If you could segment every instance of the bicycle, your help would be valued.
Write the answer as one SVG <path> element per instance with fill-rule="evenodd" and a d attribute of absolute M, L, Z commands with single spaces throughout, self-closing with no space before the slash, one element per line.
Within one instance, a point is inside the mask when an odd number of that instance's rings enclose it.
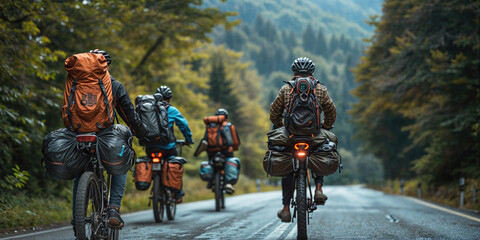
<path fill-rule="evenodd" d="M 166 209 L 167 220 L 174 220 L 176 213 L 176 203 L 174 193 L 171 189 L 165 186 L 162 182 L 162 168 L 167 160 L 165 158 L 161 152 L 152 152 L 149 157 L 152 163 L 153 179 L 153 186 L 150 198 L 153 203 L 153 212 L 155 220 L 158 223 L 163 222 L 164 214 Z M 182 147 L 186 145 L 188 146 L 184 140 L 176 140 L 176 146 L 179 146 L 179 156 L 182 156 Z"/>
<path fill-rule="evenodd" d="M 221 209 L 225 209 L 225 174 L 224 170 L 226 159 L 224 155 L 219 152 L 218 152 L 210 159 L 210 163 L 213 167 L 214 171 L 214 180 L 213 178 L 214 183 L 215 203 L 215 209 L 216 211 L 220 211 Z"/>
<path fill-rule="evenodd" d="M 110 188 L 111 179 L 111 175 L 107 173 L 107 179 L 105 182 L 104 167 L 97 157 L 97 136 L 93 133 L 81 134 L 76 136 L 77 146 L 82 152 L 91 158 L 85 172 L 81 176 L 78 185 L 76 197 L 75 216 L 74 215 L 76 234 L 78 239 L 102 239 L 117 240 L 119 236 L 119 228 L 113 228 L 108 223 L 108 212 Z"/>
<path fill-rule="evenodd" d="M 310 214 L 318 208 L 312 199 L 313 198 L 310 181 L 310 172 L 308 168 L 309 147 L 309 138 L 295 137 L 293 138 L 294 147 L 292 150 L 293 156 L 292 163 L 294 167 L 294 188 L 295 198 L 292 198 L 292 206 L 294 209 L 294 213 L 292 217 L 292 223 L 294 218 L 298 218 L 297 223 L 297 239 L 307 239 L 307 226 L 311 218 Z M 310 197 L 307 196 L 307 185 L 309 191 Z"/>

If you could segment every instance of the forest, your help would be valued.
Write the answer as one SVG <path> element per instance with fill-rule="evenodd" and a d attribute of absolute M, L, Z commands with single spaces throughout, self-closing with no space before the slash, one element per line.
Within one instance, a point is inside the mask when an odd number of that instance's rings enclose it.
<path fill-rule="evenodd" d="M 343 98 L 353 87 L 353 76 L 349 69 L 359 57 L 364 46 L 357 38 L 347 38 L 344 34 L 327 37 L 323 30 L 308 23 L 300 36 L 290 29 L 277 29 L 270 19 L 265 19 L 260 13 L 251 24 L 244 20 L 233 11 L 222 11 L 210 3 L 222 6 L 229 3 L 220 1 L 205 3 L 193 0 L 180 3 L 173 1 L 140 1 L 136 2 L 114 1 L 75 1 L 71 2 L 39 1 L 32 4 L 27 1 L 9 1 L 2 3 L 1 25 L 2 29 L 1 96 L 1 141 L 0 152 L 2 161 L 1 180 L 2 189 L 14 192 L 18 189 L 33 193 L 50 193 L 70 184 L 56 181 L 45 175 L 41 163 L 41 143 L 46 133 L 62 127 L 59 111 L 66 77 L 63 62 L 68 56 L 98 48 L 107 50 L 112 57 L 110 72 L 125 85 L 132 99 L 139 94 L 148 94 L 161 85 L 169 85 L 174 93 L 173 104 L 178 107 L 188 120 L 196 142 L 202 138 L 204 129 L 202 118 L 213 113 L 217 107 L 225 107 L 230 111 L 231 121 L 236 124 L 243 144 L 238 154 L 242 161 L 242 173 L 250 178 L 266 177 L 260 163 L 266 148 L 266 133 L 271 127 L 268 118 L 268 107 L 283 81 L 289 79 L 291 62 L 298 56 L 309 56 L 317 62 L 316 76 L 332 91 L 339 112 L 335 130 L 342 140 L 342 148 L 346 159 L 352 159 L 357 145 L 351 138 L 353 128 L 346 113 L 349 103 L 355 100 L 351 97 Z M 348 169 L 342 182 L 351 182 L 356 179 L 353 175 L 348 177 Z M 143 154 L 143 150 L 136 144 L 137 153 Z M 358 32 L 364 32 L 363 28 L 357 27 Z"/>
<path fill-rule="evenodd" d="M 480 1 L 401 1 L 391 0 L 384 3 L 382 17 L 370 21 L 371 26 L 375 26 L 375 32 L 369 40 L 371 44 L 361 62 L 355 69 L 355 79 L 359 85 L 353 92 L 359 101 L 355 103 L 352 112 L 352 118 L 359 130 L 356 134 L 362 141 L 363 148 L 378 157 L 383 163 L 386 179 L 419 177 L 436 186 L 458 183 L 460 176 L 471 180 L 472 186 L 480 177 L 480 38 L 479 11 Z"/>
<path fill-rule="evenodd" d="M 41 150 L 43 138 L 46 134 L 63 126 L 60 111 L 66 77 L 63 61 L 69 56 L 98 48 L 105 50 L 113 57 L 109 72 L 126 87 L 132 100 L 138 95 L 151 94 L 161 85 L 168 85 L 174 93 L 172 104 L 182 112 L 188 121 L 197 144 L 204 135 L 203 117 L 214 114 L 217 108 L 224 107 L 230 112 L 230 120 L 237 126 L 242 144 L 237 155 L 242 161 L 242 175 L 251 179 L 267 177 L 261 164 L 266 148 L 266 132 L 272 128 L 267 114 L 269 106 L 283 84 L 292 77 L 290 66 L 295 57 L 310 57 L 316 64 L 315 77 L 326 86 L 337 108 L 337 119 L 333 131 L 340 139 L 339 146 L 345 168 L 341 176 L 337 173 L 326 178 L 326 184 L 381 183 L 386 179 L 419 179 L 436 187 L 456 184 L 460 176 L 480 183 L 480 1 L 406 0 L 366 0 L 361 3 L 336 0 L 280 1 L 161 0 L 37 1 L 0 1 L 0 151 L 0 209 L 8 205 L 7 197 L 21 193 L 30 196 L 67 196 L 63 190 L 71 188 L 71 182 L 54 180 L 43 172 Z M 193 149 L 186 149 L 185 153 L 191 164 L 187 168 L 187 175 L 198 179 L 198 166 L 205 157 L 193 158 Z M 144 152 L 136 141 L 133 145 L 140 157 Z"/>

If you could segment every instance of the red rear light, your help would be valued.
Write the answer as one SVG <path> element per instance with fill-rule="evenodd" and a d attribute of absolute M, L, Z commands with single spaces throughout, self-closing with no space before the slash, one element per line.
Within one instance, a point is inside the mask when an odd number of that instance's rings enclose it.
<path fill-rule="evenodd" d="M 153 158 L 158 157 L 158 158 L 162 157 L 162 153 L 158 152 L 160 153 L 151 153 L 151 157 Z"/>
<path fill-rule="evenodd" d="M 152 161 L 154 163 L 159 163 L 160 162 L 160 158 L 153 158 Z"/>
<path fill-rule="evenodd" d="M 300 158 L 304 158 L 306 156 L 306 152 L 302 151 L 298 151 L 300 152 L 297 152 L 297 156 Z"/>
<path fill-rule="evenodd" d="M 76 136 L 77 143 L 78 142 L 96 142 L 97 137 L 94 135 L 80 135 Z"/>

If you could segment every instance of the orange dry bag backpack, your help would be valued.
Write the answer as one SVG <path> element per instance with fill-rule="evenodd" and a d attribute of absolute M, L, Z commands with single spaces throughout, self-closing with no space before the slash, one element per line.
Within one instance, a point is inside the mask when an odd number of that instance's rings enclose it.
<path fill-rule="evenodd" d="M 216 116 L 204 117 L 204 122 L 206 125 L 206 131 L 204 139 L 208 141 L 208 145 L 207 152 L 213 152 L 225 150 L 231 152 L 237 150 L 240 144 L 238 134 L 234 125 L 226 121 L 225 115 L 220 115 Z"/>
<path fill-rule="evenodd" d="M 64 94 L 64 98 L 62 110 L 62 116 L 65 127 L 71 131 L 80 132 L 96 132 L 109 126 L 114 123 L 113 97 L 111 79 L 108 70 L 107 60 L 102 54 L 88 53 L 82 53 L 71 56 L 65 60 L 65 68 L 68 73 Z"/>

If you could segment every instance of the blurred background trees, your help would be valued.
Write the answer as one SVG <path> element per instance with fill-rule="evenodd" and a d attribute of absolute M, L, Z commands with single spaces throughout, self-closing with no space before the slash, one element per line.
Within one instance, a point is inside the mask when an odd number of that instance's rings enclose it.
<path fill-rule="evenodd" d="M 371 44 L 361 62 L 355 70 L 356 81 L 361 85 L 355 89 L 354 94 L 359 99 L 352 112 L 354 121 L 359 128 L 357 135 L 362 141 L 365 150 L 373 153 L 382 161 L 387 178 L 421 176 L 429 182 L 438 185 L 458 181 L 459 177 L 480 178 L 480 138 L 479 134 L 480 118 L 480 17 L 479 11 L 480 1 L 409 1 L 387 0 L 384 5 L 382 18 L 371 19 L 370 24 L 376 28 L 375 33 L 370 39 Z"/>
<path fill-rule="evenodd" d="M 41 143 L 46 133 L 63 126 L 60 116 L 60 107 L 66 75 L 63 65 L 65 57 L 97 48 L 107 50 L 112 57 L 111 74 L 125 85 L 132 99 L 139 94 L 152 94 L 159 85 L 168 85 L 174 92 L 172 104 L 178 107 L 188 120 L 197 143 L 204 135 L 203 117 L 214 114 L 217 108 L 224 107 L 230 112 L 230 120 L 237 126 L 242 143 L 238 156 L 242 159 L 242 174 L 252 178 L 266 177 L 261 164 L 266 147 L 266 132 L 272 127 L 268 117 L 268 109 L 283 83 L 291 78 L 290 64 L 296 57 L 305 56 L 315 60 L 316 66 L 315 77 L 326 86 L 337 107 L 337 120 L 333 131 L 340 139 L 340 151 L 344 159 L 344 174 L 328 176 L 326 184 L 375 183 L 386 178 L 390 179 L 422 176 L 430 183 L 440 184 L 457 180 L 459 176 L 480 178 L 480 84 L 479 1 L 401 0 L 326 1 L 254 0 L 235 1 L 201 0 L 79 1 L 1 1 L 0 4 L 0 151 L 0 185 L 2 190 L 15 191 L 15 183 L 34 193 L 62 192 L 70 184 L 43 176 L 41 164 Z M 191 158 L 192 149 L 186 149 L 185 154 L 192 164 L 188 173 L 192 175 L 203 158 Z M 143 150 L 136 144 L 137 153 L 143 154 Z"/>

